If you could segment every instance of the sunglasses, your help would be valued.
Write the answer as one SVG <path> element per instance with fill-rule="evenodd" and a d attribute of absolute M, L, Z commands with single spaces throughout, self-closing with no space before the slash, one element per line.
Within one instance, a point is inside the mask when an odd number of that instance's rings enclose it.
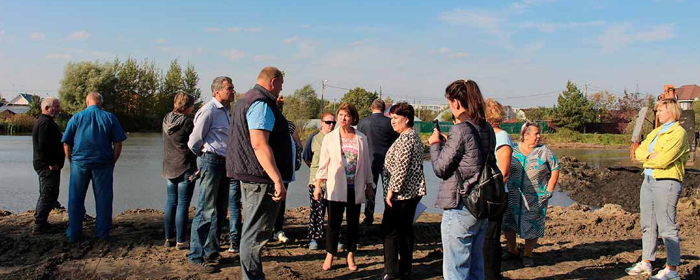
<path fill-rule="evenodd" d="M 336 121 L 321 121 L 324 123 L 328 125 L 335 125 L 336 123 Z"/>

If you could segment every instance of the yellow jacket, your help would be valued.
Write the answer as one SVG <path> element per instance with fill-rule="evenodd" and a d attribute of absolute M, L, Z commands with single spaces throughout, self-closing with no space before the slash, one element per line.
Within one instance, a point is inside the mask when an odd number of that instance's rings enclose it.
<path fill-rule="evenodd" d="M 642 162 L 644 168 L 653 169 L 653 177 L 656 179 L 675 179 L 682 182 L 685 171 L 685 164 L 688 159 L 690 150 L 686 131 L 680 125 L 678 121 L 666 131 L 659 135 L 653 148 L 653 152 L 657 154 L 654 159 L 647 159 L 651 153 L 648 150 L 649 146 L 663 126 L 660 126 L 648 134 L 646 138 L 635 151 L 635 156 L 638 161 Z"/>

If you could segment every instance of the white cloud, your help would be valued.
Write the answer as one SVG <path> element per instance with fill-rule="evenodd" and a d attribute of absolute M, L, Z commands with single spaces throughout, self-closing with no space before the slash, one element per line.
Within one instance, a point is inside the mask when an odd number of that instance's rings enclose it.
<path fill-rule="evenodd" d="M 252 33 L 256 33 L 261 31 L 261 28 L 247 28 L 246 31 Z"/>
<path fill-rule="evenodd" d="M 429 50 L 427 53 L 430 54 L 443 54 L 451 52 L 451 49 L 445 47 L 441 47 L 443 48 Z"/>
<path fill-rule="evenodd" d="M 248 28 L 236 27 L 232 27 L 227 29 L 229 33 L 236 33 L 243 32 L 256 33 L 261 31 L 261 28 Z"/>
<path fill-rule="evenodd" d="M 354 41 L 349 44 L 352 46 L 361 46 L 366 45 L 372 41 L 368 39 L 364 40 L 362 40 Z"/>
<path fill-rule="evenodd" d="M 524 12 L 530 8 L 536 6 L 557 2 L 559 0 L 521 0 L 510 5 L 510 9 L 516 12 Z"/>
<path fill-rule="evenodd" d="M 196 48 L 195 52 L 198 54 L 200 54 L 204 53 L 205 49 L 203 47 L 200 47 Z"/>
<path fill-rule="evenodd" d="M 233 28 L 228 28 L 228 32 L 233 33 L 237 33 L 242 31 L 243 29 L 239 27 L 231 27 Z"/>
<path fill-rule="evenodd" d="M 288 38 L 282 41 L 284 42 L 282 43 L 289 44 L 300 41 L 302 39 L 298 36 L 295 36 Z"/>
<path fill-rule="evenodd" d="M 164 44 L 168 41 L 167 40 L 162 38 L 159 38 L 153 41 L 155 42 L 153 43 L 158 44 Z"/>
<path fill-rule="evenodd" d="M 234 49 L 228 49 L 230 50 L 225 50 L 221 52 L 221 55 L 225 57 L 231 61 L 236 61 L 246 56 L 248 54 L 240 50 Z"/>
<path fill-rule="evenodd" d="M 40 32 L 34 32 L 30 34 L 30 39 L 33 40 L 40 40 L 44 39 L 46 35 L 44 33 Z"/>
<path fill-rule="evenodd" d="M 204 32 L 220 32 L 221 30 L 221 28 L 215 27 L 206 27 L 205 29 L 204 27 Z"/>
<path fill-rule="evenodd" d="M 72 33 L 69 38 L 72 40 L 83 40 L 91 37 L 91 34 L 88 32 L 84 30 L 80 31 L 77 31 Z"/>
<path fill-rule="evenodd" d="M 606 25 L 605 21 L 599 21 L 577 22 L 564 22 L 560 23 L 542 22 L 533 22 L 527 21 L 517 24 L 521 28 L 536 29 L 542 32 L 547 33 L 551 33 L 556 32 L 562 29 L 567 29 L 587 27 L 597 27 Z"/>
<path fill-rule="evenodd" d="M 507 14 L 501 14 L 482 9 L 473 9 L 469 10 L 461 9 L 454 9 L 454 10 L 442 13 L 439 17 L 439 20 L 445 23 L 457 26 L 465 26 L 475 28 L 495 38 L 494 44 L 507 49 L 513 49 L 513 44 L 511 40 L 512 31 L 507 31 L 506 24 L 508 20 Z"/>
<path fill-rule="evenodd" d="M 56 49 L 64 53 L 73 54 L 73 55 L 82 56 L 103 57 L 113 57 L 113 55 L 107 52 L 95 50 L 73 49 L 75 48 L 56 48 Z"/>
<path fill-rule="evenodd" d="M 273 60 L 278 59 L 278 57 L 270 55 L 256 55 L 252 58 L 256 61 L 269 61 Z"/>
<path fill-rule="evenodd" d="M 68 54 L 51 53 L 46 55 L 46 58 L 51 59 L 61 59 L 68 60 L 72 58 L 72 55 Z"/>
<path fill-rule="evenodd" d="M 601 49 L 605 53 L 611 53 L 628 46 L 637 43 L 645 43 L 661 41 L 675 38 L 678 36 L 675 32 L 675 24 L 667 24 L 652 26 L 648 30 L 640 31 L 632 31 L 633 25 L 629 23 L 622 24 L 616 24 L 605 29 L 604 34 L 597 39 L 597 41 Z"/>
<path fill-rule="evenodd" d="M 464 58 L 469 56 L 469 54 L 465 52 L 455 52 L 457 53 L 453 53 L 448 56 L 451 58 Z"/>

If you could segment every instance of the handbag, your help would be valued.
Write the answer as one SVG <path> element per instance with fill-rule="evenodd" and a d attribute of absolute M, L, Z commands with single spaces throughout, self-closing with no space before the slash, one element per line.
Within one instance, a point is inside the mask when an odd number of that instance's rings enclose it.
<path fill-rule="evenodd" d="M 469 212 L 477 219 L 485 219 L 495 217 L 501 215 L 505 211 L 507 204 L 507 197 L 503 180 L 503 176 L 495 162 L 495 157 L 493 152 L 489 152 L 483 165 L 477 181 L 471 186 L 464 186 L 464 181 L 458 168 L 456 171 L 459 185 L 458 189 L 465 205 Z M 466 122 L 472 129 L 477 143 L 482 144 L 481 139 L 477 128 L 467 120 Z M 489 144 L 491 148 L 492 138 Z"/>

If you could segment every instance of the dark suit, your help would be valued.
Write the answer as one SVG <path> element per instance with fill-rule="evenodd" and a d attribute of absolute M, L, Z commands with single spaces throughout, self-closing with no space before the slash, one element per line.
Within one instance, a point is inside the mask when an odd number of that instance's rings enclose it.
<path fill-rule="evenodd" d="M 399 134 L 393 130 L 390 119 L 381 113 L 372 113 L 370 116 L 366 117 L 360 121 L 357 127 L 358 130 L 367 136 L 372 157 L 372 170 L 374 183 L 377 185 L 379 176 L 382 172 L 386 153 L 395 140 L 398 138 Z M 374 207 L 375 197 L 367 197 L 365 208 L 366 223 L 373 221 Z"/>

